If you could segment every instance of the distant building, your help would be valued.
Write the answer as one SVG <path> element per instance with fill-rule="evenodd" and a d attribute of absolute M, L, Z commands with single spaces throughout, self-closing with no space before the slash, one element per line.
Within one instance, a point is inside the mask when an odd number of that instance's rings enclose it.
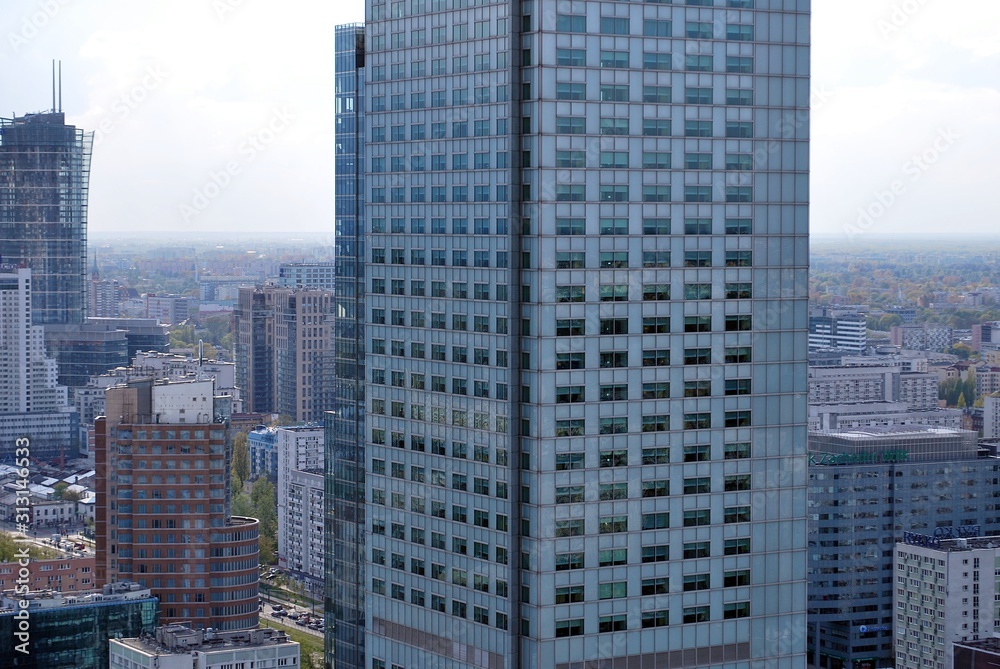
<path fill-rule="evenodd" d="M 916 319 L 917 313 L 917 309 L 913 307 L 900 307 L 889 307 L 884 310 L 885 313 L 899 315 L 906 324 L 911 323 Z"/>
<path fill-rule="evenodd" d="M 175 325 L 187 321 L 191 314 L 190 301 L 188 297 L 173 295 L 158 296 L 154 294 L 147 294 L 146 299 L 146 317 L 159 320 L 162 324 Z"/>
<path fill-rule="evenodd" d="M 332 291 L 307 288 L 290 288 L 267 285 L 241 289 L 238 307 L 235 313 L 237 338 L 236 345 L 237 383 L 243 389 L 247 410 L 278 413 L 298 422 L 321 420 L 323 412 L 333 406 L 333 385 L 324 382 L 331 360 Z"/>
<path fill-rule="evenodd" d="M 971 345 L 974 351 L 995 350 L 1000 349 L 1000 322 L 995 321 L 972 325 L 972 341 Z"/>
<path fill-rule="evenodd" d="M 46 346 L 58 362 L 60 384 L 74 388 L 86 385 L 92 377 L 129 363 L 127 332 L 118 328 L 116 324 L 98 320 L 72 326 L 46 326 Z"/>
<path fill-rule="evenodd" d="M 278 286 L 290 288 L 311 288 L 332 291 L 336 283 L 335 265 L 332 261 L 323 263 L 287 263 L 279 266 L 279 275 L 277 281 Z"/>
<path fill-rule="evenodd" d="M 8 593 L 3 594 L 0 612 L 0 667 L 23 669 L 107 669 L 110 660 L 109 640 L 118 637 L 134 637 L 153 634 L 158 621 L 158 601 L 148 590 L 133 583 L 120 582 L 94 591 L 68 594 L 49 591 L 35 591 L 13 597 Z M 29 654 L 23 654 L 14 648 L 20 643 L 15 633 L 19 628 L 20 601 L 28 602 L 29 637 L 28 646 Z"/>
<path fill-rule="evenodd" d="M 27 567 L 29 571 L 27 586 L 33 591 L 45 590 L 66 593 L 74 593 L 91 590 L 95 587 L 94 580 L 95 559 L 93 555 L 86 557 L 69 557 L 49 559 L 31 560 Z M 19 584 L 21 565 L 17 562 L 0 563 L 0 592 L 14 590 Z"/>
<path fill-rule="evenodd" d="M 1000 438 L 1000 396 L 987 396 L 983 398 L 983 439 L 995 439 Z"/>
<path fill-rule="evenodd" d="M 865 315 L 854 313 L 845 313 L 830 309 L 820 309 L 816 314 L 809 317 L 809 350 L 834 349 L 839 349 L 858 354 L 864 353 L 867 348 L 867 323 Z"/>
<path fill-rule="evenodd" d="M 905 372 L 899 367 L 852 366 L 854 367 L 809 367 L 809 404 L 840 404 L 870 402 L 885 402 L 902 401 L 910 411 L 938 409 L 938 376 L 932 373 Z"/>
<path fill-rule="evenodd" d="M 1000 588 L 996 568 L 1000 561 L 1000 538 L 963 538 L 941 539 L 936 534 L 915 532 L 903 535 L 902 542 L 896 544 L 894 562 L 895 659 L 897 667 L 916 667 L 932 669 L 960 669 L 954 662 L 957 650 L 952 644 L 991 639 L 1000 617 Z M 979 528 L 962 528 L 963 532 L 976 536 Z"/>
<path fill-rule="evenodd" d="M 954 337 L 953 328 L 931 325 L 905 325 L 901 326 L 892 326 L 891 331 L 891 343 L 895 346 L 910 350 L 933 351 L 943 351 L 951 347 Z"/>
<path fill-rule="evenodd" d="M 88 294 L 89 304 L 88 313 L 92 317 L 121 317 L 122 292 L 118 280 L 103 280 L 95 278 L 90 281 Z"/>
<path fill-rule="evenodd" d="M 196 626 L 227 630 L 248 628 L 258 625 L 259 527 L 256 519 L 231 516 L 229 504 L 232 494 L 230 487 L 231 438 L 228 433 L 229 397 L 215 396 L 213 380 L 160 383 L 145 380 L 108 389 L 106 403 L 107 417 L 98 418 L 95 425 L 95 463 L 98 473 L 96 519 L 96 577 L 98 585 L 126 579 L 138 581 L 160 598 L 162 616 L 167 622 L 190 621 Z"/>
<path fill-rule="evenodd" d="M 88 318 L 86 322 L 111 327 L 125 332 L 128 359 L 132 360 L 139 352 L 153 352 L 168 353 L 170 348 L 169 328 L 155 318 Z"/>
<path fill-rule="evenodd" d="M 234 411 L 231 417 L 231 427 L 234 432 L 239 432 L 248 433 L 257 427 L 273 420 L 270 414 L 254 413 L 238 413 Z"/>
<path fill-rule="evenodd" d="M 156 628 L 155 635 L 138 638 L 115 638 L 110 640 L 110 665 L 111 669 L 297 669 L 300 665 L 300 644 L 291 640 L 285 632 L 267 628 L 250 629 L 237 632 L 222 632 L 211 630 L 196 630 L 177 624 Z"/>
<path fill-rule="evenodd" d="M 274 347 L 274 291 L 259 287 L 240 288 L 237 306 L 235 312 L 235 348 L 236 382 L 242 393 L 245 411 L 269 414 L 275 412 Z"/>
<path fill-rule="evenodd" d="M 977 398 L 981 396 L 1000 392 L 1000 367 L 983 366 L 975 369 L 976 388 Z M 971 402 L 971 398 L 967 398 Z"/>
<path fill-rule="evenodd" d="M 277 479 L 278 467 L 278 458 L 276 445 L 277 439 L 277 428 L 261 425 L 247 433 L 250 467 L 250 478 L 254 479 L 263 475 L 273 480 Z"/>
<path fill-rule="evenodd" d="M 927 372 L 927 361 L 892 356 L 855 358 L 846 356 L 841 359 L 842 365 L 809 366 L 809 430 L 830 430 L 903 425 L 926 425 L 956 428 L 962 427 L 962 414 L 958 409 L 939 409 L 938 391 L 939 379 L 937 373 Z"/>
<path fill-rule="evenodd" d="M 202 275 L 199 279 L 199 294 L 201 303 L 211 303 L 234 304 L 238 298 L 239 288 L 244 287 L 253 287 L 264 279 L 263 275 L 254 277 L 250 276 L 228 276 Z"/>
<path fill-rule="evenodd" d="M 68 403 L 67 387 L 58 383 L 58 368 L 56 360 L 46 355 L 43 325 L 32 325 L 32 270 L 5 265 L 0 267 L 0 460 L 13 456 L 16 440 L 29 437 L 32 457 L 44 459 L 67 456 L 75 458 L 79 445 L 79 415 Z"/>
<path fill-rule="evenodd" d="M 897 622 L 893 601 L 897 576 L 893 563 L 895 542 L 903 539 L 905 531 L 928 535 L 948 533 L 966 526 L 978 526 L 982 535 L 1000 535 L 1000 511 L 994 482 L 1000 474 L 1000 459 L 980 456 L 975 433 L 952 429 L 910 426 L 809 433 L 809 490 L 808 640 L 810 665 L 822 669 L 893 666 L 896 655 L 892 635 Z M 921 667 L 926 665 L 907 662 L 896 667 Z"/>

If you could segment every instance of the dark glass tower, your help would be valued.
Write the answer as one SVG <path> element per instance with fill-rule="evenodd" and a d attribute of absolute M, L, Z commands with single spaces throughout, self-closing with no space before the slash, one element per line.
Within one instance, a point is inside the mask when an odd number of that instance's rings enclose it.
<path fill-rule="evenodd" d="M 325 414 L 325 557 L 326 665 L 345 669 L 365 666 L 364 634 L 365 618 L 365 497 L 364 493 L 365 457 L 364 442 L 365 404 L 364 363 L 364 297 L 363 162 L 364 158 L 363 105 L 364 25 L 339 25 L 335 32 L 335 290 L 332 380 L 335 396 L 333 410 Z"/>
<path fill-rule="evenodd" d="M 83 322 L 87 303 L 86 233 L 89 174 L 93 134 L 66 124 L 63 112 L 45 112 L 0 120 L 0 252 L 3 262 L 31 267 L 33 276 L 32 309 L 34 324 L 79 324 Z"/>

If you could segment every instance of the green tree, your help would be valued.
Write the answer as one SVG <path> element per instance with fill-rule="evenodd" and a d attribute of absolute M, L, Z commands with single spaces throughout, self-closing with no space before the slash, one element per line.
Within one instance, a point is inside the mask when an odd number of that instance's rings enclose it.
<path fill-rule="evenodd" d="M 232 504 L 232 516 L 254 517 L 254 513 L 252 503 L 248 494 L 241 492 L 234 496 Z"/>
<path fill-rule="evenodd" d="M 233 438 L 233 452 L 232 471 L 234 482 L 238 479 L 240 485 L 250 477 L 250 465 L 247 434 L 240 432 Z"/>
<path fill-rule="evenodd" d="M 254 517 L 258 518 L 260 525 L 259 529 L 260 535 L 260 551 L 261 561 L 269 564 L 274 561 L 274 555 L 277 545 L 277 508 L 275 488 L 273 484 L 264 477 L 260 477 L 254 483 L 250 494 L 253 508 Z"/>
<path fill-rule="evenodd" d="M 64 495 L 68 492 L 69 485 L 64 482 L 59 482 L 54 485 L 53 500 L 60 500 L 64 499 Z"/>
<path fill-rule="evenodd" d="M 960 392 L 956 404 L 956 406 L 963 409 L 967 407 L 967 404 L 965 396 L 963 392 Z"/>
<path fill-rule="evenodd" d="M 978 395 L 977 390 L 977 381 L 975 369 L 969 369 L 966 379 L 963 385 L 963 394 L 973 402 L 977 399 Z"/>

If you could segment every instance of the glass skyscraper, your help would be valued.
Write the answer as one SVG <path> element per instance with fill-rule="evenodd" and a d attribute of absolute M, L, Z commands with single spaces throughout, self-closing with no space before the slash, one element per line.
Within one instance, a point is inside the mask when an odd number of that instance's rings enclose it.
<path fill-rule="evenodd" d="M 806 626 L 806 398 L 808 215 L 809 0 L 690 0 L 686 2 L 367 0 L 364 100 L 364 237 L 365 330 L 363 442 L 353 451 L 363 464 L 364 506 L 343 512 L 364 528 L 348 547 L 346 531 L 330 537 L 334 563 L 360 550 L 364 564 L 352 567 L 366 598 L 363 613 L 334 598 L 332 625 L 364 623 L 331 657 L 334 667 L 393 668 L 804 667 Z"/>
<path fill-rule="evenodd" d="M 363 106 L 365 42 L 363 24 L 338 26 L 335 31 L 335 243 L 332 365 L 326 366 L 333 376 L 325 384 L 333 389 L 333 409 L 324 415 L 325 518 L 324 531 L 325 612 L 328 620 L 325 635 L 326 667 L 365 667 L 364 631 L 365 623 L 365 452 L 364 305 L 365 293 L 363 175 L 364 147 Z"/>
<path fill-rule="evenodd" d="M 83 323 L 87 306 L 86 232 L 89 173 L 93 135 L 65 123 L 64 113 L 53 111 L 0 120 L 0 255 L 2 262 L 31 267 L 33 279 L 32 300 L 33 323 L 41 325 Z"/>

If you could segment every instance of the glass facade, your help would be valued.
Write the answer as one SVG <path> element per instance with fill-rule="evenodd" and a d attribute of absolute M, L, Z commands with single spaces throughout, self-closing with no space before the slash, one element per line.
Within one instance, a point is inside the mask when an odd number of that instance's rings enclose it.
<path fill-rule="evenodd" d="M 365 446 L 363 437 L 365 420 L 365 375 L 364 307 L 365 295 L 363 176 L 364 144 L 363 107 L 365 42 L 363 25 L 338 25 L 335 32 L 335 211 L 335 232 L 333 350 L 332 378 L 327 385 L 333 389 L 333 409 L 325 414 L 325 490 L 325 609 L 328 622 L 325 635 L 326 666 L 346 669 L 364 666 L 365 608 Z"/>
<path fill-rule="evenodd" d="M 89 174 L 93 135 L 66 124 L 62 111 L 34 114 L 0 120 L 0 255 L 6 263 L 31 267 L 33 272 L 32 311 L 34 324 L 78 324 L 83 322 L 87 306 L 86 281 L 86 244 Z"/>
<path fill-rule="evenodd" d="M 804 667 L 806 658 L 806 405 L 808 213 L 809 3 L 805 0 L 650 2 L 466 2 L 462 0 L 369 1 L 365 72 L 366 378 L 364 439 L 366 632 L 361 667 L 559 668 L 585 666 Z"/>
<path fill-rule="evenodd" d="M 0 669 L 106 669 L 110 663 L 108 639 L 119 637 L 135 637 L 154 633 L 158 617 L 158 600 L 152 596 L 140 599 L 63 605 L 56 608 L 30 609 L 30 655 L 15 651 L 15 645 L 20 643 L 15 635 L 19 624 L 13 610 L 0 612 Z"/>

